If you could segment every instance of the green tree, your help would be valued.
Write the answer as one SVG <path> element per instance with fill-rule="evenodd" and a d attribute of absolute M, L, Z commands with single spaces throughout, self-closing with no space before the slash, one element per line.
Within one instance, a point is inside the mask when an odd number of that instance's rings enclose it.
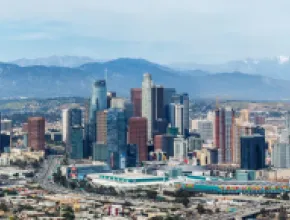
<path fill-rule="evenodd" d="M 62 208 L 62 217 L 63 217 L 67 220 L 74 220 L 75 218 L 74 211 L 71 206 L 66 206 Z"/>
<path fill-rule="evenodd" d="M 279 220 L 287 220 L 287 213 L 286 209 L 282 206 L 281 205 L 278 217 Z"/>
<path fill-rule="evenodd" d="M 0 210 L 4 211 L 5 212 L 9 211 L 9 209 L 7 205 L 3 202 L 1 202 L 0 205 Z"/>
<path fill-rule="evenodd" d="M 204 214 L 206 210 L 205 209 L 204 207 L 200 202 L 197 207 L 197 210 L 199 214 Z"/>
<path fill-rule="evenodd" d="M 282 200 L 289 200 L 289 194 L 286 192 L 284 192 L 281 197 Z"/>

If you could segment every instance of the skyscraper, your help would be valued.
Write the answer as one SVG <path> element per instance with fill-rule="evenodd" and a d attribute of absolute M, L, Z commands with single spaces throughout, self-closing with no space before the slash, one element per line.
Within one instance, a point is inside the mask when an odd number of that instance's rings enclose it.
<path fill-rule="evenodd" d="M 109 111 L 105 110 L 103 111 L 101 111 L 97 112 L 97 143 L 102 144 L 107 144 L 107 112 Z"/>
<path fill-rule="evenodd" d="M 274 145 L 272 153 L 272 165 L 276 168 L 290 168 L 290 144 L 288 143 L 278 143 Z"/>
<path fill-rule="evenodd" d="M 175 127 L 177 127 L 178 128 L 179 134 L 183 135 L 184 133 L 184 119 L 183 121 L 184 113 L 184 106 L 181 104 L 175 104 Z"/>
<path fill-rule="evenodd" d="M 111 92 L 107 92 L 107 108 L 110 108 L 111 106 L 111 99 L 114 97 L 116 97 L 116 92 L 110 91 Z"/>
<path fill-rule="evenodd" d="M 152 141 L 153 115 L 152 109 L 153 111 L 152 104 L 152 92 L 153 82 L 151 76 L 151 74 L 147 73 L 146 72 L 143 76 L 142 89 L 142 117 L 148 118 L 147 119 L 147 135 L 148 141 Z"/>
<path fill-rule="evenodd" d="M 139 162 L 144 161 L 146 161 L 148 158 L 147 139 L 147 120 L 146 118 L 138 117 L 133 117 L 129 119 L 128 134 L 128 144 L 136 144 L 138 148 Z"/>
<path fill-rule="evenodd" d="M 132 88 L 131 91 L 131 101 L 133 105 L 133 116 L 136 117 L 141 117 L 142 115 L 142 89 L 140 88 Z"/>
<path fill-rule="evenodd" d="M 71 149 L 69 155 L 71 159 L 83 159 L 83 151 L 84 153 L 83 146 L 83 128 L 80 126 L 72 126 L 70 129 L 70 133 L 71 137 L 70 144 Z"/>
<path fill-rule="evenodd" d="M 97 111 L 101 111 L 107 109 L 107 94 L 106 81 L 104 80 L 98 80 L 94 82 L 92 90 L 92 95 L 90 100 L 89 111 L 89 116 L 88 125 L 85 125 L 86 142 L 85 147 L 85 156 L 92 156 L 92 147 L 93 143 L 95 143 L 97 139 L 96 134 L 97 136 L 97 130 L 96 132 L 97 127 L 96 122 L 96 117 Z"/>
<path fill-rule="evenodd" d="M 260 135 L 254 135 L 250 136 L 245 136 L 241 137 L 241 169 L 256 170 L 265 168 L 265 137 Z"/>
<path fill-rule="evenodd" d="M 37 151 L 42 150 L 44 150 L 45 146 L 45 119 L 42 117 L 32 117 L 28 118 L 28 146 L 32 149 Z"/>
<path fill-rule="evenodd" d="M 68 109 L 64 109 L 62 113 L 62 124 L 63 140 L 66 144 L 66 150 L 70 155 L 72 148 L 71 149 L 72 134 L 72 128 L 75 127 L 82 127 L 82 113 L 81 109 L 77 108 L 70 108 Z"/>
<path fill-rule="evenodd" d="M 108 156 L 109 154 L 108 162 L 111 166 L 111 168 L 116 169 L 121 169 L 125 168 L 126 162 L 126 151 L 127 143 L 126 138 L 127 134 L 126 125 L 126 120 L 124 110 L 120 109 L 108 109 L 107 116 L 107 138 Z"/>
<path fill-rule="evenodd" d="M 216 109 L 215 114 L 215 144 L 216 146 L 219 150 L 219 163 L 232 163 L 233 159 L 234 137 L 234 132 L 235 114 L 234 110 L 228 107 L 226 108 L 222 108 Z"/>

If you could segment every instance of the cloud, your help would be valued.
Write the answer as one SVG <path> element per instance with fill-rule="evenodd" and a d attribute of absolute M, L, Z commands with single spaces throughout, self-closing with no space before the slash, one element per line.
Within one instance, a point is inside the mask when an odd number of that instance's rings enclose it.
<path fill-rule="evenodd" d="M 10 40 L 29 41 L 38 40 L 51 40 L 56 38 L 51 35 L 47 33 L 43 32 L 32 32 L 30 33 L 25 33 L 15 36 L 10 37 Z"/>

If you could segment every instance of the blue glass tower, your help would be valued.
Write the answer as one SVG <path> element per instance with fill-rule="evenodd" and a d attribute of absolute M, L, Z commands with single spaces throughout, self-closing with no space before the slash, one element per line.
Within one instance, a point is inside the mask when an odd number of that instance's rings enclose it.
<path fill-rule="evenodd" d="M 249 136 L 245 136 L 241 137 L 241 169 L 253 170 L 257 170 L 265 168 L 265 136 L 260 135 L 258 134 L 254 134 L 256 135 Z"/>

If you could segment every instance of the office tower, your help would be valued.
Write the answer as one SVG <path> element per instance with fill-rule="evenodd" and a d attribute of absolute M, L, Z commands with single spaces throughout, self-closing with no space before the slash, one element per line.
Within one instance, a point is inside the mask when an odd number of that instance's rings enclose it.
<path fill-rule="evenodd" d="M 81 109 L 77 108 L 71 108 L 67 109 L 64 109 L 62 113 L 62 127 L 63 137 L 62 139 L 64 143 L 65 141 L 66 147 L 66 152 L 70 154 L 72 150 L 71 142 L 72 140 L 72 128 L 75 127 L 82 127 L 82 113 Z"/>
<path fill-rule="evenodd" d="M 6 134 L 0 134 L 0 141 L 1 139 L 0 146 L 0 154 L 4 152 L 9 152 L 11 141 L 11 133 L 10 135 Z"/>
<path fill-rule="evenodd" d="M 290 144 L 288 143 L 278 143 L 274 145 L 272 152 L 272 165 L 276 168 L 290 168 Z"/>
<path fill-rule="evenodd" d="M 241 137 L 240 142 L 241 140 L 241 169 L 254 170 L 262 169 L 265 168 L 265 137 L 260 135 L 253 135 L 251 136 L 245 136 Z"/>
<path fill-rule="evenodd" d="M 153 110 L 152 115 L 153 120 L 156 120 L 160 118 L 164 118 L 165 116 L 164 99 L 163 101 L 164 95 L 164 89 L 162 86 L 158 85 L 154 85 L 152 88 L 152 106 Z"/>
<path fill-rule="evenodd" d="M 239 119 L 237 119 L 235 124 L 234 127 L 234 139 L 235 141 L 233 151 L 233 163 L 236 164 L 241 164 L 240 157 L 241 159 L 241 143 L 240 138 L 243 136 L 248 136 L 254 134 L 253 130 L 254 126 L 251 124 L 247 122 L 244 122 Z"/>
<path fill-rule="evenodd" d="M 175 104 L 175 127 L 177 127 L 179 132 L 179 134 L 183 135 L 184 133 L 184 122 L 183 118 L 184 114 L 184 106 L 180 104 Z"/>
<path fill-rule="evenodd" d="M 183 99 L 183 103 L 182 103 L 184 108 L 183 111 L 183 127 L 184 131 L 183 131 L 186 135 L 189 131 L 189 97 L 187 93 L 183 93 L 182 95 Z"/>
<path fill-rule="evenodd" d="M 136 144 L 127 144 L 127 150 L 126 154 L 127 156 L 126 163 L 126 167 L 135 167 L 139 164 L 138 147 Z"/>
<path fill-rule="evenodd" d="M 166 153 L 167 159 L 174 156 L 174 136 L 172 135 L 165 134 L 161 135 L 156 135 L 154 138 L 154 150 L 157 151 L 161 151 L 165 153 Z"/>
<path fill-rule="evenodd" d="M 111 103 L 111 108 L 114 108 L 123 109 L 125 114 L 126 120 L 126 124 L 128 120 L 128 119 L 132 117 L 133 115 L 133 107 L 132 103 L 130 103 L 127 99 L 123 98 L 116 97 L 112 98 Z"/>
<path fill-rule="evenodd" d="M 169 111 L 169 123 L 171 127 L 175 127 L 175 105 L 176 104 L 172 103 L 171 104 L 170 103 L 168 107 Z"/>
<path fill-rule="evenodd" d="M 126 122 L 124 110 L 120 109 L 108 109 L 107 116 L 107 138 L 108 156 L 109 154 L 108 162 L 111 166 L 111 168 L 116 169 L 121 169 L 125 168 L 126 158 L 126 148 L 127 144 L 126 137 L 127 133 L 126 126 Z"/>
<path fill-rule="evenodd" d="M 133 105 L 133 117 L 141 117 L 142 115 L 142 89 L 140 88 L 132 88 L 131 91 L 131 101 Z"/>
<path fill-rule="evenodd" d="M 70 143 L 71 149 L 69 153 L 71 159 L 83 159 L 83 128 L 80 126 L 73 126 L 70 128 L 70 132 L 71 138 Z"/>
<path fill-rule="evenodd" d="M 114 97 L 116 97 L 116 92 L 110 91 L 108 92 L 107 93 L 107 108 L 110 108 L 111 106 L 111 99 Z"/>
<path fill-rule="evenodd" d="M 89 158 L 89 157 L 92 153 L 90 144 L 91 146 L 90 137 L 90 130 L 89 132 L 90 125 L 89 121 L 90 111 L 90 99 L 86 99 L 88 100 L 85 100 L 84 120 L 84 150 L 83 154 L 84 158 Z"/>
<path fill-rule="evenodd" d="M 1 134 L 2 130 L 1 129 L 1 122 L 0 125 L 0 155 L 2 151 L 3 152 L 4 149 L 2 147 Z M 1 120 L 1 111 L 0 113 L 0 122 Z"/>
<path fill-rule="evenodd" d="M 215 110 L 215 144 L 216 146 L 219 150 L 219 162 L 220 164 L 227 163 L 232 163 L 233 158 L 234 138 L 234 132 L 235 114 L 234 110 L 228 107 L 226 108 L 220 108 Z"/>
<path fill-rule="evenodd" d="M 190 136 L 186 139 L 188 139 L 188 151 L 191 152 L 198 150 L 201 150 L 202 149 L 203 139 L 201 137 L 195 136 Z"/>
<path fill-rule="evenodd" d="M 179 132 L 182 134 L 187 134 L 189 131 L 189 97 L 187 93 L 182 93 L 184 94 L 176 94 L 172 96 L 172 103 L 174 103 L 176 107 L 176 105 L 182 105 L 183 107 L 183 111 L 182 120 L 183 120 L 182 124 L 183 130 Z M 170 117 L 170 124 L 172 120 L 172 107 L 169 107 Z"/>
<path fill-rule="evenodd" d="M 95 121 L 96 114 L 96 111 L 100 111 L 106 109 L 107 109 L 107 94 L 106 81 L 104 80 L 98 80 L 93 84 L 92 93 L 92 94 L 90 106 L 90 121 Z"/>
<path fill-rule="evenodd" d="M 172 97 L 176 94 L 176 90 L 173 88 L 164 88 L 163 91 L 164 95 L 163 93 L 163 103 L 165 110 L 164 115 L 167 121 L 169 122 L 170 118 L 169 106 L 172 100 Z"/>
<path fill-rule="evenodd" d="M 152 92 L 153 82 L 151 76 L 151 74 L 147 73 L 146 72 L 143 76 L 142 89 L 142 117 L 148 118 L 147 119 L 147 135 L 148 141 L 152 141 L 153 119 L 153 114 L 152 109 L 153 111 L 152 104 Z"/>
<path fill-rule="evenodd" d="M 166 134 L 167 129 L 168 125 L 168 123 L 166 119 L 160 118 L 154 121 L 154 132 L 153 130 L 154 137 L 155 135 Z"/>
<path fill-rule="evenodd" d="M 22 124 L 22 132 L 27 133 L 28 131 L 28 123 L 26 122 Z"/>
<path fill-rule="evenodd" d="M 4 119 L 5 120 L 1 120 L 1 126 L 0 124 L 1 128 L 1 132 L 10 132 L 12 129 L 12 120 Z"/>
<path fill-rule="evenodd" d="M 90 144 L 91 144 L 96 141 L 96 113 L 97 111 L 101 111 L 107 109 L 107 94 L 106 81 L 104 80 L 98 80 L 93 84 L 91 102 L 90 101 L 89 121 L 89 140 Z"/>
<path fill-rule="evenodd" d="M 188 140 L 181 136 L 179 137 L 175 137 L 174 140 L 174 157 L 179 159 L 183 159 L 187 158 L 188 154 Z"/>
<path fill-rule="evenodd" d="M 204 141 L 208 143 L 209 142 L 213 143 L 213 122 L 209 120 L 198 120 L 197 123 L 197 132 L 200 133 L 201 137 Z"/>
<path fill-rule="evenodd" d="M 105 110 L 103 111 L 101 111 L 97 112 L 97 143 L 103 144 L 107 144 L 107 112 L 109 111 Z"/>
<path fill-rule="evenodd" d="M 287 111 L 285 117 L 286 121 L 285 125 L 286 123 L 286 128 L 290 134 L 290 111 Z"/>
<path fill-rule="evenodd" d="M 93 161 L 98 161 L 107 162 L 109 156 L 108 155 L 108 149 L 106 144 L 101 143 L 97 142 L 96 144 L 93 144 L 93 155 L 92 157 Z"/>
<path fill-rule="evenodd" d="M 136 144 L 138 148 L 139 162 L 146 161 L 148 157 L 147 144 L 147 120 L 146 118 L 138 117 L 133 117 L 129 119 L 128 134 L 128 144 Z"/>
<path fill-rule="evenodd" d="M 44 150 L 45 146 L 45 119 L 42 117 L 32 117 L 28 118 L 28 146 L 35 151 Z"/>

